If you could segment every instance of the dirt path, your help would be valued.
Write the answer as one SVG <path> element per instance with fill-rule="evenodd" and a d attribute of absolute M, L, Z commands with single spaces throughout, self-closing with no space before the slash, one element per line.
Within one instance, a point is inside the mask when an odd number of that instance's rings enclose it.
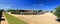
<path fill-rule="evenodd" d="M 8 24 L 8 22 L 5 16 L 4 11 L 3 13 L 4 18 L 3 16 L 4 19 L 5 17 L 5 21 L 1 21 L 1 24 Z"/>
<path fill-rule="evenodd" d="M 9 14 L 14 16 L 19 19 L 21 19 L 26 22 L 30 24 L 60 24 L 60 23 L 55 20 L 57 17 L 55 16 L 51 13 L 46 13 L 42 15 L 16 15 L 8 13 Z"/>

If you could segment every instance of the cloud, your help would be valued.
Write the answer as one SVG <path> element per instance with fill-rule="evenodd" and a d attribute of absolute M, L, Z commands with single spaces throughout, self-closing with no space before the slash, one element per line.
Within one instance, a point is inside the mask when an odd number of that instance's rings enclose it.
<path fill-rule="evenodd" d="M 34 7 L 41 7 L 45 5 L 42 3 L 40 4 L 33 4 Z"/>
<path fill-rule="evenodd" d="M 7 5 L 3 4 L 0 4 L 0 9 L 8 9 L 12 8 L 12 5 L 11 4 Z"/>
<path fill-rule="evenodd" d="M 45 4 L 42 3 L 37 6 L 43 6 Z"/>

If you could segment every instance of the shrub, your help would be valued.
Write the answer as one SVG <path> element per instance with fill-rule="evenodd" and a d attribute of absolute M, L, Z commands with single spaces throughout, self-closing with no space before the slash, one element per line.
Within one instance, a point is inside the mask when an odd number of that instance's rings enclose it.
<path fill-rule="evenodd" d="M 60 6 L 55 9 L 56 11 L 54 13 L 57 17 L 56 21 L 57 20 L 59 23 L 60 21 Z"/>
<path fill-rule="evenodd" d="M 54 15 L 55 14 L 59 19 L 60 17 L 60 6 L 56 8 L 55 9 Z"/>

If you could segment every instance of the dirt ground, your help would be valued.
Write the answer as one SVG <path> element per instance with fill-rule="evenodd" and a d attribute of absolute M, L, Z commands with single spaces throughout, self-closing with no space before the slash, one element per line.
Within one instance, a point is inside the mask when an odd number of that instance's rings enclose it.
<path fill-rule="evenodd" d="M 17 18 L 22 20 L 30 24 L 60 24 L 60 22 L 58 22 L 55 20 L 57 17 L 51 13 L 49 12 L 47 13 L 46 13 L 42 15 L 16 15 L 9 13 L 8 14 L 12 15 Z"/>

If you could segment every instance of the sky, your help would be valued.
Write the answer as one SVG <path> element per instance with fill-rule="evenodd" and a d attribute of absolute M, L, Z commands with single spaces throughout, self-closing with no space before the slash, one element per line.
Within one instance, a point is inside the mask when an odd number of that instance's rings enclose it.
<path fill-rule="evenodd" d="M 11 9 L 15 9 L 28 10 L 53 10 L 60 5 L 60 0 L 0 0 L 0 9 L 5 9 L 6 10 Z"/>

